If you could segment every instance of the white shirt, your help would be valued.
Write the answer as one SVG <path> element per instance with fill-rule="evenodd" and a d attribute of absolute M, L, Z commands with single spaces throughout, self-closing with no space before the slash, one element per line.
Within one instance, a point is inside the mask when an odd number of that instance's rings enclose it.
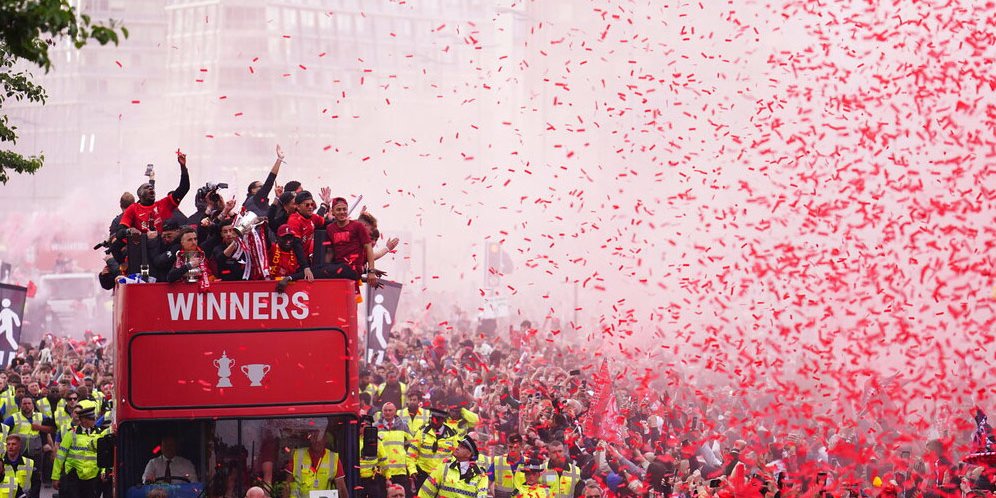
<path fill-rule="evenodd" d="M 197 476 L 196 470 L 193 464 L 188 460 L 180 456 L 176 456 L 170 460 L 170 472 L 172 477 L 183 477 L 187 479 L 191 482 L 199 482 Z M 143 473 L 143 482 L 148 481 L 154 481 L 155 479 L 165 477 L 165 473 L 167 462 L 166 457 L 161 455 L 150 460 L 149 461 Z M 172 482 L 180 482 L 182 481 L 176 480 Z"/>

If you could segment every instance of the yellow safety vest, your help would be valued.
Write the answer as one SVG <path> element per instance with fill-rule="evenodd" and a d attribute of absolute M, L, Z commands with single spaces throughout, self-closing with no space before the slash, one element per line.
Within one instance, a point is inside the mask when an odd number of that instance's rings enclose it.
<path fill-rule="evenodd" d="M 315 466 L 311 465 L 312 460 L 308 448 L 299 448 L 294 451 L 292 459 L 293 476 L 294 481 L 291 487 L 292 496 L 299 498 L 307 498 L 312 490 L 327 490 L 334 489 L 335 472 L 338 467 L 338 454 L 325 449 L 320 461 Z"/>
<path fill-rule="evenodd" d="M 56 409 L 54 419 L 57 427 L 60 432 L 68 431 L 72 426 L 72 415 L 65 410 L 65 404 L 60 401 L 60 405 Z"/>
<path fill-rule="evenodd" d="M 0 401 L 5 409 L 6 413 L 13 413 L 19 411 L 19 407 L 17 405 L 15 397 L 15 390 L 10 384 L 2 391 L 0 391 Z"/>
<path fill-rule="evenodd" d="M 557 471 L 550 468 L 549 463 L 547 461 L 546 470 L 541 474 L 540 483 L 549 487 L 552 498 L 574 498 L 574 489 L 581 479 L 579 470 L 577 466 L 569 462 L 567 467 L 558 475 Z"/>
<path fill-rule="evenodd" d="M 445 424 L 453 429 L 458 434 L 458 439 L 462 439 L 470 431 L 476 428 L 481 418 L 476 414 L 465 408 L 461 408 L 461 419 L 448 419 Z"/>
<path fill-rule="evenodd" d="M 398 416 L 400 416 L 407 426 L 408 433 L 413 436 L 419 433 L 425 425 L 429 422 L 430 416 L 427 410 L 419 408 L 415 415 L 411 417 L 409 409 L 405 408 L 398 411 Z"/>
<path fill-rule="evenodd" d="M 47 397 L 42 397 L 36 401 L 36 410 L 44 416 L 44 417 L 53 418 L 53 414 L 51 404 Z"/>
<path fill-rule="evenodd" d="M 32 424 L 41 424 L 43 417 L 41 413 L 34 412 L 29 420 L 19 411 L 12 415 L 14 424 L 12 429 L 14 434 L 20 434 L 23 438 L 22 442 L 24 451 L 28 451 L 32 450 L 32 443 L 41 435 L 40 431 L 33 429 Z"/>
<path fill-rule="evenodd" d="M 370 396 L 371 404 L 373 404 L 378 394 L 378 386 L 371 383 L 367 385 L 367 387 L 360 390 L 360 393 L 367 392 Z"/>
<path fill-rule="evenodd" d="M 408 444 L 410 437 L 407 431 L 401 429 L 391 430 L 380 429 L 378 433 L 380 439 L 379 448 L 383 450 L 384 460 L 381 466 L 385 477 L 389 479 L 396 476 L 408 476 L 408 457 L 406 445 Z"/>
<path fill-rule="evenodd" d="M 377 474 L 383 473 L 384 452 L 382 443 L 377 445 L 377 456 L 372 458 L 363 456 L 364 441 L 361 437 L 360 442 L 360 456 L 359 477 L 364 478 L 372 478 Z"/>
<path fill-rule="evenodd" d="M 552 496 L 550 489 L 546 486 L 542 484 L 528 485 L 523 484 L 521 487 L 517 488 L 517 497 L 522 498 L 551 498 Z"/>
<path fill-rule="evenodd" d="M 494 467 L 493 480 L 495 487 L 495 491 L 499 491 L 510 494 L 520 487 L 524 482 L 524 473 L 513 471 L 511 464 L 507 461 L 507 455 L 501 455 L 494 458 Z M 516 471 L 523 464 L 520 460 L 520 464 L 516 467 Z"/>
<path fill-rule="evenodd" d="M 400 387 L 400 400 L 402 404 L 406 401 L 407 388 L 407 384 L 399 381 Z M 376 396 L 374 400 L 381 395 L 386 387 L 386 382 L 377 386 L 376 392 Z M 400 410 L 405 409 L 402 405 L 401 407 L 396 407 Z"/>
<path fill-rule="evenodd" d="M 2 483 L 0 483 L 0 498 L 18 498 L 18 488 L 26 495 L 31 486 L 32 475 L 35 470 L 33 460 L 26 457 L 22 457 L 22 461 L 15 472 L 11 465 L 4 463 L 4 478 Z"/>
<path fill-rule="evenodd" d="M 59 480 L 63 474 L 67 474 L 74 469 L 80 480 L 87 480 L 96 478 L 100 472 L 97 466 L 97 440 L 104 436 L 104 429 L 94 428 L 88 431 L 81 426 L 77 426 L 68 432 L 59 449 L 52 473 L 52 481 Z"/>
<path fill-rule="evenodd" d="M 2 446 L 3 450 L 3 454 L 6 454 L 6 438 L 10 431 L 10 427 L 5 424 L 0 423 L 0 432 L 2 432 L 3 443 Z"/>
<path fill-rule="evenodd" d="M 440 437 L 429 425 L 415 436 L 411 444 L 408 455 L 408 470 L 410 475 L 421 470 L 429 475 L 440 466 L 446 458 L 450 457 L 458 444 L 458 440 L 452 429 L 446 426 L 442 427 L 443 433 Z"/>
<path fill-rule="evenodd" d="M 477 474 L 468 481 L 461 478 L 459 465 L 456 461 L 445 465 L 441 465 L 426 479 L 418 493 L 418 498 L 486 498 L 488 491 L 488 480 L 486 474 L 478 467 L 474 466 L 477 470 Z"/>

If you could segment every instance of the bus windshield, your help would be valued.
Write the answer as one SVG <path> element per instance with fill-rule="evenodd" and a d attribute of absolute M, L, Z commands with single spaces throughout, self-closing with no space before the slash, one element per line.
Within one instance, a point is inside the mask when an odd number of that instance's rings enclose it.
<path fill-rule="evenodd" d="M 118 477 L 127 490 L 125 498 L 195 498 L 202 495 L 208 498 L 240 498 L 250 486 L 262 486 L 270 497 L 288 497 L 294 482 L 290 468 L 292 456 L 296 450 L 322 446 L 340 455 L 349 437 L 356 438 L 356 419 L 348 414 L 326 417 L 180 420 L 153 420 L 124 422 L 119 425 L 121 461 L 133 463 L 124 467 Z"/>

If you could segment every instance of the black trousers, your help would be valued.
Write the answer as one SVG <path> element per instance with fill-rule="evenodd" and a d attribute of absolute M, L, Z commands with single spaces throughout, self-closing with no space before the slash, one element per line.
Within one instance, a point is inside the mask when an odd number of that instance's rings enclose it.
<path fill-rule="evenodd" d="M 355 495 L 359 498 L 381 498 L 386 497 L 386 488 L 384 476 L 376 476 L 371 478 L 360 478 L 360 483 Z"/>
<path fill-rule="evenodd" d="M 405 490 L 405 494 L 406 498 L 413 498 L 415 495 L 415 491 L 412 487 L 412 482 L 408 475 L 397 475 L 390 478 L 391 483 L 396 484 L 402 486 Z"/>
<path fill-rule="evenodd" d="M 48 455 L 38 451 L 33 452 L 25 452 L 24 456 L 33 460 L 36 466 L 35 472 L 44 471 L 44 461 Z M 39 481 L 38 485 L 32 485 L 26 494 L 27 498 L 40 498 L 41 486 Z"/>
<path fill-rule="evenodd" d="M 425 481 L 429 476 L 429 474 L 418 467 L 416 477 L 414 493 L 417 494 Z"/>
<path fill-rule="evenodd" d="M 355 280 L 359 279 L 359 275 L 350 267 L 344 264 L 335 263 L 319 265 L 312 269 L 315 279 L 342 279 Z M 300 280 L 304 279 L 304 271 L 302 270 L 290 276 L 294 280 Z"/>
<path fill-rule="evenodd" d="M 59 498 L 97 498 L 99 491 L 100 481 L 99 477 L 85 480 L 81 480 L 74 469 L 60 479 Z"/>

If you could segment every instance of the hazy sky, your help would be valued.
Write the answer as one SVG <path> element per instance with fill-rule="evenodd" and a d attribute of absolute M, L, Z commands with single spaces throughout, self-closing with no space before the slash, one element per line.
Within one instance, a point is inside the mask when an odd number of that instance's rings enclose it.
<path fill-rule="evenodd" d="M 466 21 L 428 18 L 428 29 L 405 33 L 382 20 L 390 14 L 426 16 L 418 2 L 377 2 L 369 16 L 355 16 L 356 29 L 392 42 L 375 50 L 361 43 L 340 76 L 317 80 L 319 100 L 273 96 L 282 110 L 208 91 L 212 119 L 182 133 L 161 122 L 161 133 L 121 145 L 134 176 L 115 175 L 108 186 L 66 192 L 64 208 L 102 221 L 114 216 L 117 193 L 140 183 L 140 163 L 156 162 L 164 187 L 176 184 L 172 152 L 179 145 L 189 152 L 194 187 L 227 174 L 240 200 L 249 181 L 262 176 L 272 161 L 269 145 L 254 163 L 227 170 L 197 161 L 225 136 L 238 136 L 249 113 L 273 125 L 272 143 L 282 143 L 289 157 L 280 179 L 301 179 L 315 192 L 323 184 L 354 198 L 360 194 L 388 236 L 402 234 L 412 250 L 408 288 L 441 293 L 467 307 L 481 306 L 483 240 L 499 239 L 516 264 L 500 290 L 536 322 L 547 312 L 569 321 L 576 314 L 571 291 L 579 287 L 578 329 L 562 332 L 620 340 L 625 354 L 665 353 L 700 365 L 717 356 L 733 365 L 800 354 L 805 368 L 820 370 L 878 368 L 914 377 L 923 368 L 944 364 L 937 378 L 920 379 L 925 391 L 942 391 L 936 380 L 952 380 L 971 392 L 991 391 L 996 352 L 990 340 L 994 325 L 994 113 L 993 44 L 985 41 L 996 21 L 983 2 L 675 2 L 542 1 L 493 4 Z M 237 61 L 245 85 L 280 93 L 282 79 L 345 63 L 325 55 L 338 49 L 295 51 L 296 39 L 273 31 L 267 45 L 292 55 L 274 64 L 239 46 L 221 47 L 223 59 Z M 102 117 L 140 128 L 152 118 L 130 101 L 155 102 L 157 95 L 121 94 L 123 113 Z M 741 357 L 701 343 L 709 335 L 734 346 L 746 339 Z M 320 142 L 309 131 L 328 132 L 331 120 L 345 120 L 341 138 Z M 177 77 L 210 82 L 215 75 L 192 66 Z M 427 282 L 421 281 L 421 239 L 427 240 Z M 170 38 L 170 51 L 200 51 Z M 9 223 L 4 235 L 9 253 L 17 247 Z M 460 54 L 455 65 L 442 62 L 451 50 Z M 192 212 L 192 194 L 182 207 Z"/>

